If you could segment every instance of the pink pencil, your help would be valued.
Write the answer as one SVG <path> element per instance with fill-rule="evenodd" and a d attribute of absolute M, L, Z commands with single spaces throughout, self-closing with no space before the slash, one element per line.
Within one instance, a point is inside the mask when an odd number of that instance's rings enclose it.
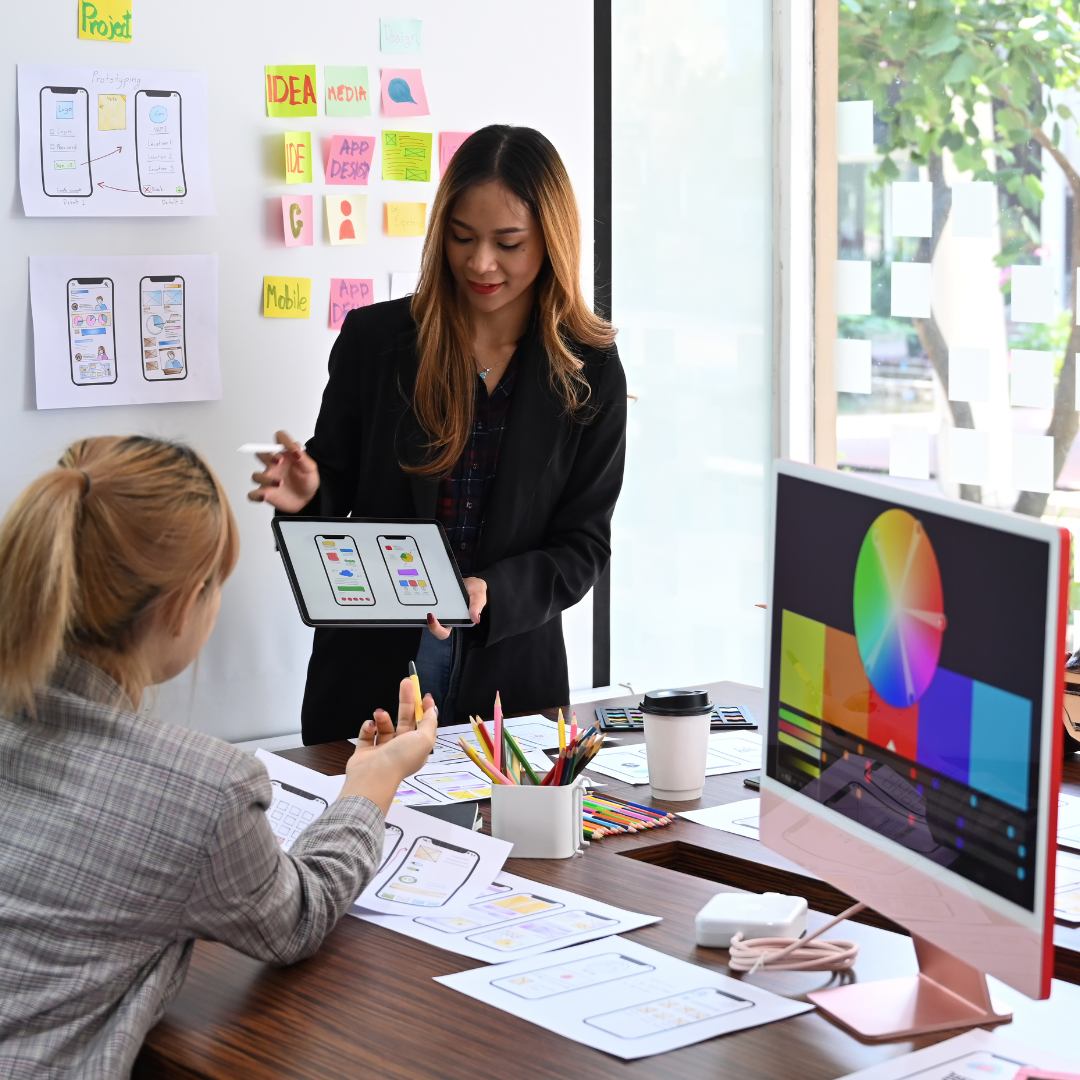
<path fill-rule="evenodd" d="M 496 770 L 502 771 L 503 734 L 503 720 L 501 702 L 499 693 L 497 690 L 494 708 L 494 765 Z"/>
<path fill-rule="evenodd" d="M 576 710 L 572 714 L 571 736 L 570 745 L 572 746 L 576 743 L 577 737 L 577 727 Z"/>

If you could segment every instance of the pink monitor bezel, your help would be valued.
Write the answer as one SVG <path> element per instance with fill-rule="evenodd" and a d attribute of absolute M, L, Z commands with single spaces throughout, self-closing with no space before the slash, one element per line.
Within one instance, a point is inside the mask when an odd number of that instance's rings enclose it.
<path fill-rule="evenodd" d="M 1062 757 L 1062 692 L 1065 656 L 1064 636 L 1069 579 L 1069 531 L 1027 517 L 923 493 L 845 473 L 787 461 L 775 461 L 770 496 L 771 521 L 775 522 L 779 475 L 785 475 L 889 502 L 910 510 L 938 514 L 1045 542 L 1050 550 L 1040 758 L 1037 798 L 1049 810 L 1040 821 L 1036 847 L 1035 906 L 1030 912 L 947 869 L 930 862 L 767 776 L 763 768 L 761 779 L 760 837 L 763 843 L 928 941 L 1034 998 L 1048 998 L 1053 970 L 1053 907 L 1057 809 Z M 776 535 L 771 531 L 768 558 L 768 609 L 771 621 L 765 649 L 766 709 L 770 707 L 772 620 L 778 616 L 773 603 Z"/>

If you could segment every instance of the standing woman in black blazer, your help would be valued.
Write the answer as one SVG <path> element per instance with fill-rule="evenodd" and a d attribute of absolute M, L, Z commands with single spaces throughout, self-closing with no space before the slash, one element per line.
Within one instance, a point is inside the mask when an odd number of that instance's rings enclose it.
<path fill-rule="evenodd" d="M 569 687 L 560 613 L 586 595 L 609 562 L 611 517 L 621 487 L 625 452 L 626 385 L 611 326 L 591 312 L 580 289 L 580 223 L 572 187 L 558 152 L 540 132 L 524 127 L 490 126 L 471 135 L 455 154 L 437 190 L 415 295 L 349 312 L 330 356 L 328 380 L 315 432 L 305 449 L 279 431 L 286 452 L 264 457 L 249 498 L 270 503 L 282 514 L 440 519 L 468 589 L 472 627 L 450 631 L 429 615 L 427 629 L 316 629 L 302 712 L 303 738 L 308 744 L 346 737 L 382 702 L 393 697 L 411 659 L 417 662 L 422 688 L 433 693 L 442 723 L 462 722 L 470 713 L 490 715 L 497 689 L 507 713 L 523 713 L 568 702 Z"/>

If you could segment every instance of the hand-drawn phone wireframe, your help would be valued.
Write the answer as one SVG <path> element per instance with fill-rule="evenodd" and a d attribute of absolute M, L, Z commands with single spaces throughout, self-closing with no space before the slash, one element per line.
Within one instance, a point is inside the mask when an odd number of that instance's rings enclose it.
<path fill-rule="evenodd" d="M 114 384 L 117 379 L 114 324 L 113 283 L 110 278 L 81 278 L 68 280 L 66 294 L 71 380 L 77 386 Z"/>
<path fill-rule="evenodd" d="M 471 875 L 479 861 L 479 853 L 422 835 L 415 840 L 408 854 L 377 892 L 378 898 L 410 906 L 432 908 L 443 906 L 461 888 Z"/>
<path fill-rule="evenodd" d="M 616 925 L 619 919 L 594 914 L 581 909 L 572 911 L 561 912 L 535 919 L 520 921 L 504 927 L 498 926 L 468 935 L 467 940 L 481 944 L 505 954 L 564 938 L 569 938 Z"/>
<path fill-rule="evenodd" d="M 490 985 L 520 997 L 532 1000 L 545 998 L 590 986 L 645 974 L 656 969 L 651 964 L 619 953 L 605 953 L 591 956 L 575 961 L 550 966 L 491 980 Z"/>
<path fill-rule="evenodd" d="M 52 197 L 87 197 L 93 194 L 89 147 L 89 101 L 87 89 L 79 87 L 46 86 L 40 89 L 40 153 L 43 189 L 46 195 Z"/>
<path fill-rule="evenodd" d="M 398 847 L 403 836 L 403 830 L 398 826 L 391 823 L 384 823 L 385 828 L 383 852 L 383 857 L 377 872 L 379 872 L 385 868 Z"/>
<path fill-rule="evenodd" d="M 415 538 L 408 535 L 387 535 L 376 538 L 399 603 L 409 606 L 434 606 L 438 601 Z"/>
<path fill-rule="evenodd" d="M 136 158 L 139 191 L 145 198 L 181 197 L 187 194 L 183 160 L 182 131 L 182 106 L 180 93 L 174 91 L 152 90 L 138 90 L 135 97 L 135 126 Z"/>
<path fill-rule="evenodd" d="M 267 813 L 273 832 L 284 850 L 288 851 L 297 837 L 310 823 L 327 809 L 327 803 L 325 799 L 276 780 L 271 780 L 273 795 L 273 801 Z"/>
<path fill-rule="evenodd" d="M 753 1007 L 754 1002 L 739 998 L 713 987 L 703 987 L 694 990 L 586 1018 L 585 1023 L 623 1039 L 634 1039 L 713 1019 L 725 1014 Z"/>
<path fill-rule="evenodd" d="M 346 535 L 317 535 L 314 539 L 320 553 L 321 562 L 336 603 L 342 606 L 357 606 L 374 607 L 376 602 L 354 538 Z"/>
<path fill-rule="evenodd" d="M 532 893 L 514 892 L 509 895 L 487 897 L 471 905 L 463 912 L 456 916 L 417 917 L 414 921 L 449 934 L 461 933 L 514 919 L 543 914 L 563 907 L 562 902 L 547 899 Z"/>
<path fill-rule="evenodd" d="M 142 353 L 141 367 L 144 378 L 149 381 L 180 381 L 186 378 L 188 373 L 186 346 L 185 283 L 183 278 L 178 276 L 146 276 L 141 279 L 140 290 Z"/>

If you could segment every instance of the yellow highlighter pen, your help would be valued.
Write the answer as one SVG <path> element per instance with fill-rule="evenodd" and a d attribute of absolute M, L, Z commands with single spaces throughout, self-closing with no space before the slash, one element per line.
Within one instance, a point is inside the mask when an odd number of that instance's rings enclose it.
<path fill-rule="evenodd" d="M 416 667 L 414 661 L 409 661 L 409 676 L 413 685 L 414 693 L 415 718 L 417 725 L 422 720 L 423 714 L 422 696 Z"/>

